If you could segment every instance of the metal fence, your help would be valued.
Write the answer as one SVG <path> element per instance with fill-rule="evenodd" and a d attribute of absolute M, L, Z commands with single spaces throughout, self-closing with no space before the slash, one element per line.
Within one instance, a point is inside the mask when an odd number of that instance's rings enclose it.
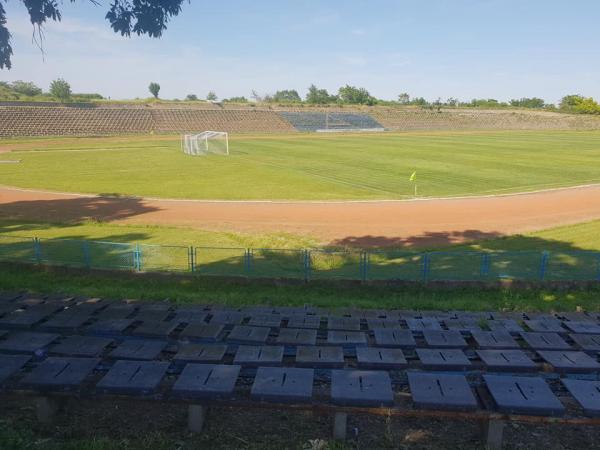
<path fill-rule="evenodd" d="M 270 249 L 227 248 L 120 243 L 89 240 L 31 238 L 0 235 L 0 261 L 7 261 L 97 269 L 123 270 L 143 272 L 173 272 L 212 276 L 299 279 L 305 280 L 334 279 L 373 281 L 397 280 L 418 281 L 489 281 L 503 279 L 550 281 L 589 280 L 600 280 L 600 252 L 586 251 L 448 251 L 418 252 L 402 250 L 380 250 Z"/>

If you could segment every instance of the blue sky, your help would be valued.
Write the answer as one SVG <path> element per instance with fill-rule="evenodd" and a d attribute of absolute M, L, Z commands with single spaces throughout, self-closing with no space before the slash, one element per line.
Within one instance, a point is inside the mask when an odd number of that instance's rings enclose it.
<path fill-rule="evenodd" d="M 394 99 L 401 91 L 430 99 L 456 97 L 464 100 L 479 97 L 503 99 L 536 96 L 554 102 L 565 94 L 576 93 L 600 98 L 600 38 L 597 30 L 600 17 L 600 3 L 596 0 L 374 0 L 318 1 L 310 0 L 248 1 L 240 0 L 214 1 L 190 0 L 179 17 L 174 18 L 162 39 L 142 37 L 123 38 L 113 33 L 104 17 L 108 7 L 105 0 L 99 8 L 83 0 L 74 4 L 63 2 L 63 23 L 45 28 L 44 57 L 32 42 L 32 28 L 19 0 L 7 4 L 8 25 L 13 34 L 14 59 L 12 71 L 0 71 L 0 80 L 31 80 L 46 89 L 53 78 L 64 77 L 76 92 L 97 92 L 113 98 L 147 97 L 147 85 L 152 80 L 161 84 L 161 96 L 166 98 L 183 97 L 191 92 L 203 98 L 209 90 L 215 91 L 220 98 L 241 95 L 249 96 L 253 89 L 262 94 L 290 88 L 296 89 L 303 95 L 312 82 L 331 91 L 346 83 L 366 87 L 376 97 Z"/>

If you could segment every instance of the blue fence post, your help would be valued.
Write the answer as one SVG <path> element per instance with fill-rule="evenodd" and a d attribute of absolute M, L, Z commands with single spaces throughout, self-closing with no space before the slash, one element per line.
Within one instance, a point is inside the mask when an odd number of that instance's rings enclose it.
<path fill-rule="evenodd" d="M 90 253 L 89 242 L 85 240 L 83 241 L 82 242 L 82 247 L 84 262 L 85 267 L 89 269 L 91 268 L 91 257 Z"/>
<path fill-rule="evenodd" d="M 244 265 L 247 276 L 250 276 L 252 268 L 252 249 L 248 248 L 247 247 L 244 257 Z"/>
<path fill-rule="evenodd" d="M 188 265 L 189 271 L 193 273 L 195 270 L 194 252 L 194 248 L 193 246 L 189 246 L 188 249 Z"/>
<path fill-rule="evenodd" d="M 142 269 L 142 257 L 141 250 L 139 244 L 135 244 L 133 254 L 134 258 L 133 263 L 134 261 L 134 270 L 139 271 L 143 270 Z"/>
<path fill-rule="evenodd" d="M 40 242 L 38 238 L 33 238 L 34 254 L 35 259 L 37 264 L 41 264 L 42 261 L 41 246 Z"/>
<path fill-rule="evenodd" d="M 311 263 L 310 256 L 310 251 L 306 249 L 304 251 L 304 277 L 306 283 L 310 280 L 310 267 Z"/>
<path fill-rule="evenodd" d="M 368 280 L 369 262 L 369 252 L 365 251 L 364 250 L 361 254 L 361 259 L 360 257 L 361 265 L 361 279 L 364 283 Z"/>
<path fill-rule="evenodd" d="M 542 254 L 540 262 L 539 272 L 539 276 L 540 280 L 544 280 L 546 273 L 549 256 L 550 255 L 548 251 L 544 251 Z"/>
<path fill-rule="evenodd" d="M 430 272 L 430 254 L 428 253 L 424 253 L 423 255 L 422 268 L 422 281 L 427 282 L 429 278 Z"/>
<path fill-rule="evenodd" d="M 483 278 L 489 276 L 490 270 L 490 255 L 487 253 L 482 253 L 480 275 Z"/>

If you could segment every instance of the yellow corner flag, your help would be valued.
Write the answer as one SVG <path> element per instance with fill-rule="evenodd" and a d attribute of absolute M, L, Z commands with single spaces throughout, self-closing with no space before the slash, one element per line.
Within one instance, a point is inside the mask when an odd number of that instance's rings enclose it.
<path fill-rule="evenodd" d="M 415 170 L 410 177 L 409 181 L 414 182 L 417 180 L 417 173 Z"/>

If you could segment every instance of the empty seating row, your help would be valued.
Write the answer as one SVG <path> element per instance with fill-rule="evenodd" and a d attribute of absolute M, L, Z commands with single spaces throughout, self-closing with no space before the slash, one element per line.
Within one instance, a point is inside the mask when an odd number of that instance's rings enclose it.
<path fill-rule="evenodd" d="M 120 339 L 109 337 L 72 335 L 64 336 L 57 334 L 19 331 L 10 333 L 0 331 L 0 354 L 34 354 L 38 359 L 50 355 L 62 355 L 82 357 L 103 357 L 108 360 L 123 359 L 171 361 L 176 364 L 191 362 L 214 363 L 224 362 L 251 367 L 263 365 L 326 368 L 356 367 L 369 369 L 376 368 L 394 370 L 413 369 L 457 371 L 492 371 L 515 372 L 553 371 L 557 373 L 600 373 L 600 364 L 597 359 L 597 353 L 572 350 L 525 350 L 518 348 L 485 348 L 473 350 L 443 347 L 417 348 L 406 346 L 376 347 L 358 346 L 348 348 L 338 342 L 325 345 L 294 341 L 291 346 L 281 341 L 277 344 L 251 343 L 235 337 L 226 343 L 170 342 L 165 340 L 140 338 Z"/>
<path fill-rule="evenodd" d="M 58 334 L 19 331 L 9 333 L 0 331 L 0 354 L 34 354 L 38 359 L 50 355 L 63 355 L 83 357 L 103 357 L 110 360 L 119 359 L 152 360 L 171 361 L 177 365 L 190 362 L 239 364 L 243 366 L 254 367 L 262 365 L 307 367 L 327 369 L 350 367 L 387 369 L 391 370 L 414 369 L 456 371 L 531 372 L 543 370 L 570 374 L 595 373 L 600 371 L 596 352 L 589 353 L 572 350 L 543 350 L 529 351 L 517 348 L 507 349 L 490 348 L 474 350 L 438 347 L 426 348 L 398 348 L 401 346 L 375 347 L 358 346 L 350 349 L 338 343 L 330 345 L 316 345 L 306 342 L 297 343 L 294 339 L 292 347 L 281 341 L 277 344 L 250 343 L 243 339 L 239 342 L 236 336 L 226 343 L 180 342 L 175 343 L 164 340 L 139 338 L 119 339 L 112 337 L 70 335 L 65 337 Z"/>
<path fill-rule="evenodd" d="M 230 132 L 294 132 L 295 128 L 273 111 L 255 110 L 234 110 L 134 108 L 97 107 L 93 108 L 69 107 L 0 106 L 0 137 L 23 136 L 88 135 L 124 133 L 175 132 L 187 132 L 214 129 Z"/>
<path fill-rule="evenodd" d="M 105 368 L 97 358 L 50 357 L 32 367 L 28 356 L 0 355 L 0 383 L 6 390 L 75 391 L 79 393 L 133 395 L 156 395 L 195 399 L 239 399 L 248 395 L 248 385 L 250 398 L 257 401 L 284 403 L 331 401 L 335 404 L 356 406 L 395 407 L 396 396 L 408 388 L 414 407 L 441 410 L 475 410 L 479 408 L 490 407 L 509 414 L 562 415 L 566 409 L 547 381 L 540 377 L 484 374 L 481 380 L 471 381 L 463 374 L 408 372 L 406 385 L 399 386 L 394 383 L 387 372 L 375 370 L 332 370 L 327 384 L 316 383 L 315 370 L 311 368 L 260 367 L 250 375 L 244 373 L 241 365 L 201 364 L 188 364 L 179 372 L 170 371 L 168 362 L 118 360 Z M 597 416 L 600 412 L 600 381 L 593 380 L 564 379 L 554 388 L 563 398 L 569 393 L 586 415 Z M 480 393 L 484 387 L 494 402 L 490 405 Z"/>
<path fill-rule="evenodd" d="M 280 111 L 279 113 L 282 118 L 291 123 L 293 127 L 299 131 L 339 130 L 349 129 L 348 130 L 362 130 L 375 129 L 380 130 L 384 128 L 380 123 L 368 114 L 343 112 L 309 112 L 287 111 Z"/>

